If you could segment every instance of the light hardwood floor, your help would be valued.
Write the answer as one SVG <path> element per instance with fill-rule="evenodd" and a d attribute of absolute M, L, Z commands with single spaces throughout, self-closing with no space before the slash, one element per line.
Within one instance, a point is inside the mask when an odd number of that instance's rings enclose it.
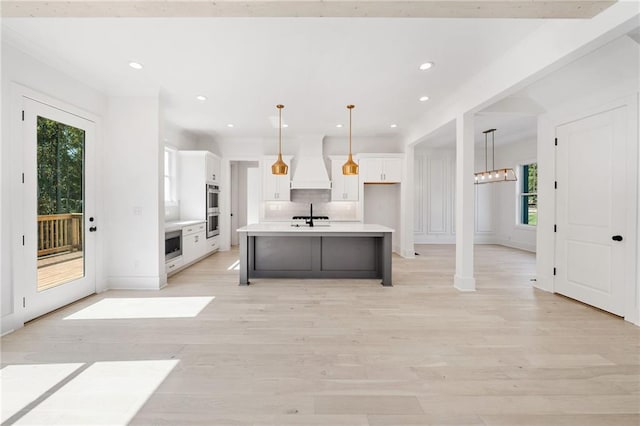
<path fill-rule="evenodd" d="M 460 293 L 453 288 L 454 246 L 416 246 L 416 260 L 393 258 L 393 288 L 381 287 L 376 280 L 254 280 L 250 287 L 238 287 L 237 271 L 227 269 L 238 259 L 235 251 L 218 253 L 169 279 L 169 285 L 160 292 L 111 291 L 88 298 L 27 324 L 25 328 L 2 338 L 2 367 L 19 364 L 149 360 L 177 360 L 177 364 L 137 412 L 130 423 L 140 425 L 394 425 L 640 425 L 640 329 L 614 316 L 566 298 L 533 289 L 530 281 L 535 275 L 535 255 L 498 246 L 476 246 L 477 293 Z M 177 296 L 215 296 L 195 318 L 63 320 L 66 316 L 106 298 L 150 298 Z"/>

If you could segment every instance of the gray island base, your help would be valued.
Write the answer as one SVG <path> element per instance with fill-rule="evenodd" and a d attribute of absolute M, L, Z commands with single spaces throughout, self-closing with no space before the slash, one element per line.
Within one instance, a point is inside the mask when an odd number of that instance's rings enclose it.
<path fill-rule="evenodd" d="M 333 224 L 327 227 L 292 227 L 287 224 L 254 224 L 238 229 L 240 248 L 240 285 L 248 285 L 251 278 L 379 278 L 384 286 L 392 286 L 392 229 L 380 225 L 364 224 Z"/>

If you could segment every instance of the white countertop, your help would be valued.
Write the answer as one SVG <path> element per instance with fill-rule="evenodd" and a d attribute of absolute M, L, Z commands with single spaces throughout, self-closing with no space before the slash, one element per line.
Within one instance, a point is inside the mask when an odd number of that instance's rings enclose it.
<path fill-rule="evenodd" d="M 165 232 L 169 232 L 179 230 L 186 226 L 189 226 L 199 224 L 207 222 L 203 220 L 180 220 L 178 221 L 171 221 L 165 222 Z"/>
<path fill-rule="evenodd" d="M 258 224 L 253 224 L 237 229 L 238 232 L 259 232 L 270 233 L 274 232 L 283 233 L 342 233 L 346 232 L 363 233 L 395 232 L 393 229 L 382 225 L 374 224 L 350 223 L 332 223 L 328 226 L 300 227 L 291 226 L 290 223 L 260 223 Z"/>

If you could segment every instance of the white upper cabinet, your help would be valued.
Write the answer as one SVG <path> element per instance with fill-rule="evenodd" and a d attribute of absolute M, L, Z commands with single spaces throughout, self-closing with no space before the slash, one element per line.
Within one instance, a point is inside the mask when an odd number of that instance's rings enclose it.
<path fill-rule="evenodd" d="M 212 183 L 219 181 L 221 159 L 208 151 L 178 151 L 179 165 L 179 185 L 180 217 L 187 219 L 201 219 L 206 220 L 206 185 Z"/>
<path fill-rule="evenodd" d="M 212 183 L 218 183 L 220 180 L 221 162 L 220 158 L 215 155 L 211 153 L 207 153 L 205 158 L 206 166 L 206 181 Z"/>
<path fill-rule="evenodd" d="M 291 169 L 291 162 L 292 156 L 283 156 L 283 160 L 289 167 L 288 175 L 273 175 L 271 171 L 271 165 L 277 160 L 277 156 L 264 156 L 261 166 L 263 171 L 263 200 L 268 201 L 290 201 Z"/>
<path fill-rule="evenodd" d="M 358 201 L 359 183 L 359 175 L 342 175 L 342 166 L 347 160 L 347 156 L 330 156 L 331 162 L 331 177 L 332 181 L 331 198 L 332 201 Z"/>
<path fill-rule="evenodd" d="M 360 170 L 365 183 L 400 183 L 402 179 L 402 159 L 398 157 L 384 157 L 379 157 L 360 158 Z"/>

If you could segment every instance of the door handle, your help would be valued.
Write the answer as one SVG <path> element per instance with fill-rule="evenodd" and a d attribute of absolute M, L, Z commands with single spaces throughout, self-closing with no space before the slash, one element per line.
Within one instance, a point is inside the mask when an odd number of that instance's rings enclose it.
<path fill-rule="evenodd" d="M 89 228 L 89 232 L 95 232 L 97 231 L 97 227 L 95 226 L 93 226 Z"/>
<path fill-rule="evenodd" d="M 623 239 L 624 238 L 620 235 L 614 235 L 613 237 L 612 235 L 612 240 L 617 241 L 622 241 Z"/>

